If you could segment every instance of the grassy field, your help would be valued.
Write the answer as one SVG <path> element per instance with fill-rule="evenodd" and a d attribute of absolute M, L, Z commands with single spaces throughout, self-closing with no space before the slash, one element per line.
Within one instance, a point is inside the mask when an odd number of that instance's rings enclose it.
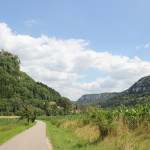
<path fill-rule="evenodd" d="M 79 150 L 77 149 L 86 150 L 149 150 L 150 146 L 150 105 L 145 107 L 141 106 L 133 108 L 120 108 L 113 110 L 104 110 L 100 108 L 91 108 L 90 112 L 85 114 L 76 115 L 62 116 L 42 116 L 38 118 L 46 121 L 47 127 L 47 135 L 50 139 L 55 150 Z"/>
<path fill-rule="evenodd" d="M 20 120 L 16 118 L 0 118 L 0 145 L 1 145 L 10 139 L 14 136 L 24 131 L 34 125 L 36 123 L 30 123 L 30 124 L 28 127 L 26 124 L 26 120 L 22 120 L 18 121 Z"/>

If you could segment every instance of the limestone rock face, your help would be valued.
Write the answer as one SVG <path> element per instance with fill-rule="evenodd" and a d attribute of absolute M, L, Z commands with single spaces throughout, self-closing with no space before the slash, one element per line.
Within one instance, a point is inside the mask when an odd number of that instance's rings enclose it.
<path fill-rule="evenodd" d="M 101 94 L 88 94 L 84 95 L 79 99 L 84 100 L 92 100 L 99 99 L 101 96 Z"/>
<path fill-rule="evenodd" d="M 139 80 L 134 84 L 132 84 L 134 85 L 130 87 L 127 91 L 129 93 L 139 93 L 147 91 L 150 91 L 150 76 L 146 76 L 148 77 L 144 77 Z"/>
<path fill-rule="evenodd" d="M 86 94 L 82 96 L 78 99 L 77 104 L 94 104 L 104 101 L 117 95 L 119 94 L 117 93 L 113 92 L 115 93 L 107 93 L 93 94 Z"/>

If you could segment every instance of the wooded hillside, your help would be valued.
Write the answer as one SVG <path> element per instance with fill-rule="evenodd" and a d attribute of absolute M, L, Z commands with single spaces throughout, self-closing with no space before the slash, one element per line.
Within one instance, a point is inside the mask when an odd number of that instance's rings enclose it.
<path fill-rule="evenodd" d="M 20 109 L 21 105 L 25 104 L 27 105 L 31 105 L 35 107 L 40 108 L 42 113 L 45 113 L 49 115 L 53 113 L 54 114 L 59 113 L 61 111 L 63 111 L 61 113 L 68 113 L 71 106 L 71 101 L 68 99 L 63 97 L 55 90 L 42 83 L 38 82 L 37 82 L 24 72 L 20 71 L 20 61 L 18 57 L 6 51 L 2 51 L 0 54 L 0 114 L 3 115 L 19 114 Z M 54 106 L 50 106 L 49 102 L 52 101 L 56 102 L 56 104 L 55 113 L 54 112 Z M 59 104 L 60 109 L 62 105 L 63 109 L 63 110 L 58 110 L 56 109 Z"/>

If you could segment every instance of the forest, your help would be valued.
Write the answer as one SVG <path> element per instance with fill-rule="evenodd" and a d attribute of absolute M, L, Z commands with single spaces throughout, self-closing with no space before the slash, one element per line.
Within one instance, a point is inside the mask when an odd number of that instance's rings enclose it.
<path fill-rule="evenodd" d="M 29 106 L 35 108 L 32 110 L 36 110 L 37 115 L 58 115 L 69 114 L 72 108 L 72 103 L 68 98 L 64 97 L 61 96 L 58 92 L 44 84 L 39 82 L 37 82 L 24 72 L 20 71 L 20 61 L 18 57 L 18 56 L 12 54 L 6 51 L 4 51 L 0 53 L 0 115 L 10 116 L 11 115 L 19 115 Z M 52 104 L 50 102 L 56 102 Z"/>

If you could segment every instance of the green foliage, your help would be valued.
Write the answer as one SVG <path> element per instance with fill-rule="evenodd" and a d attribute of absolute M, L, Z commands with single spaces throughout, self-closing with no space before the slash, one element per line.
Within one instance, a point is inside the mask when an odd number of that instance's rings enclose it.
<path fill-rule="evenodd" d="M 146 105 L 146 104 L 150 103 L 150 76 L 145 76 L 147 77 L 144 77 L 139 80 L 135 83 L 128 89 L 122 92 L 116 96 L 110 99 L 109 99 L 102 103 L 98 103 L 104 108 L 106 108 L 110 107 L 108 108 L 118 107 L 123 105 L 124 106 L 134 106 L 138 104 Z"/>
<path fill-rule="evenodd" d="M 47 134 L 51 139 L 55 149 L 64 149 L 71 146 L 72 140 L 77 137 L 82 139 L 81 145 L 81 149 L 91 149 L 108 149 L 112 150 L 121 149 L 145 149 L 145 150 L 149 149 L 150 144 L 150 133 L 149 135 L 150 127 L 150 104 L 145 106 L 139 105 L 132 107 L 128 108 L 124 106 L 118 108 L 105 110 L 99 106 L 95 107 L 89 106 L 85 108 L 89 111 L 86 113 L 77 115 L 59 116 L 41 116 L 37 119 L 47 120 Z M 92 147 L 86 147 L 89 143 L 93 143 Z M 72 137 L 68 137 L 69 133 Z M 70 138 L 70 142 L 67 141 Z M 88 144 L 85 144 L 85 140 L 86 142 Z M 71 147 L 70 149 L 75 149 Z M 76 149 L 80 149 L 79 147 Z"/>
<path fill-rule="evenodd" d="M 64 115 L 66 115 L 70 113 L 71 109 L 71 104 L 72 104 L 70 100 L 68 98 L 64 97 L 62 97 L 62 98 L 58 100 L 58 105 L 63 107 L 64 109 Z"/>
<path fill-rule="evenodd" d="M 121 107 L 114 109 L 105 110 L 101 108 L 98 106 L 94 107 L 90 106 L 85 109 L 88 109 L 88 112 L 83 114 L 77 115 L 64 116 L 52 117 L 42 117 L 38 119 L 46 120 L 50 120 L 52 124 L 54 124 L 58 126 L 59 127 L 67 120 L 74 121 L 72 120 L 77 120 L 78 123 L 75 124 L 75 128 L 80 128 L 91 124 L 94 126 L 98 126 L 100 134 L 99 138 L 96 140 L 103 139 L 110 133 L 108 132 L 114 132 L 114 134 L 117 134 L 115 124 L 121 120 L 122 120 L 122 123 L 129 128 L 129 130 L 133 131 L 135 130 L 142 125 L 146 126 L 147 128 L 150 124 L 150 114 L 149 116 L 150 108 L 150 104 L 146 106 L 138 105 L 140 106 L 137 106 L 128 108 L 124 106 L 125 107 Z M 74 128 L 72 123 L 67 123 L 67 125 L 63 125 L 63 126 L 67 126 L 67 130 L 73 132 L 75 131 L 71 129 Z"/>
<path fill-rule="evenodd" d="M 114 109 L 106 110 L 103 109 L 98 106 L 96 107 L 91 107 L 91 106 L 87 109 L 90 111 L 82 116 L 82 117 L 84 121 L 89 123 L 91 121 L 95 123 L 100 126 L 100 131 L 103 132 L 102 129 L 106 129 L 106 131 L 104 131 L 104 136 L 106 136 L 110 127 L 111 127 L 111 123 L 113 123 L 113 121 L 118 121 L 121 119 L 123 119 L 123 123 L 127 125 L 129 128 L 129 129 L 133 130 L 137 128 L 138 127 L 143 124 L 144 121 L 145 125 L 145 126 L 149 126 L 150 122 L 150 103 L 149 105 L 143 106 L 144 105 L 139 105 L 132 107 L 129 108 L 125 107 L 125 106 Z"/>
<path fill-rule="evenodd" d="M 55 104 L 51 105 L 47 102 L 44 106 L 45 107 L 46 115 L 49 116 L 54 116 L 59 115 L 59 110 L 57 109 L 57 105 Z"/>
<path fill-rule="evenodd" d="M 21 118 L 19 119 L 21 120 L 25 118 L 27 119 L 27 123 L 29 126 L 30 121 L 32 121 L 32 123 L 35 121 L 37 114 L 39 110 L 38 108 L 28 105 L 23 105 L 22 109 L 20 111 Z"/>
<path fill-rule="evenodd" d="M 148 91 L 144 91 L 146 92 L 136 93 L 128 93 L 124 92 L 115 97 L 108 100 L 105 101 L 107 102 L 102 103 L 98 103 L 104 108 L 110 108 L 122 106 L 122 105 L 127 106 L 134 106 L 139 104 L 139 105 L 143 104 L 141 105 L 145 105 L 149 103 L 150 101 L 150 92 Z"/>
<path fill-rule="evenodd" d="M 139 105 L 132 107 L 128 108 L 124 106 L 125 107 L 120 107 L 116 109 L 115 109 L 112 111 L 113 115 L 114 118 L 118 120 L 122 117 L 124 123 L 127 124 L 130 129 L 135 129 L 142 124 L 143 124 L 144 121 L 145 123 L 146 124 L 144 125 L 149 126 L 150 120 L 150 104 L 145 106 Z"/>
<path fill-rule="evenodd" d="M 42 115 L 46 113 L 46 114 L 51 115 L 57 115 L 68 114 L 70 109 L 69 107 L 70 103 L 71 103 L 69 99 L 62 97 L 61 96 L 58 92 L 44 84 L 39 82 L 35 82 L 31 77 L 24 72 L 20 71 L 20 61 L 18 57 L 8 52 L 4 51 L 2 52 L 4 53 L 0 53 L 0 115 L 10 116 L 11 115 L 19 115 L 22 104 L 23 103 L 34 107 L 39 108 L 44 111 L 38 111 L 38 115 Z M 51 101 L 53 101 L 57 103 L 57 105 L 64 108 L 63 110 L 57 110 L 55 106 L 47 107 L 43 106 L 43 102 L 47 103 Z"/>

